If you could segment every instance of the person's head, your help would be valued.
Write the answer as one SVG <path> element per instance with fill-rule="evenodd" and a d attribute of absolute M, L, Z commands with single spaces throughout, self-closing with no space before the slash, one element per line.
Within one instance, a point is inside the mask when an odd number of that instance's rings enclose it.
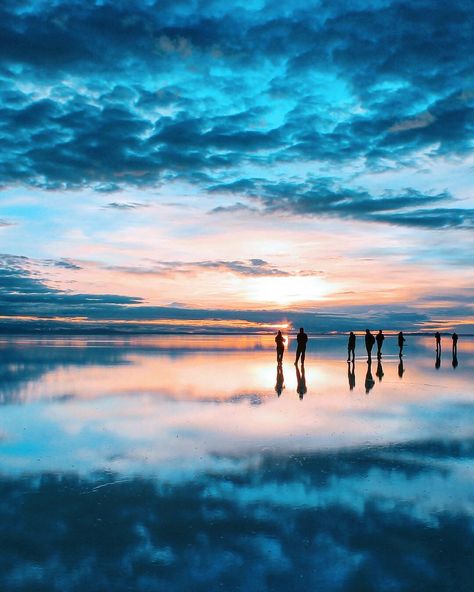
<path fill-rule="evenodd" d="M 351 330 L 350 335 L 351 336 L 355 335 L 354 334 Z"/>
<path fill-rule="evenodd" d="M 370 333 L 369 329 L 366 329 L 366 332 L 367 334 Z"/>
<path fill-rule="evenodd" d="M 383 333 L 382 332 L 382 330 L 379 330 L 379 334 Z"/>
<path fill-rule="evenodd" d="M 279 331 L 278 329 L 278 335 L 280 336 L 282 334 L 280 329 Z"/>
<path fill-rule="evenodd" d="M 302 327 L 300 327 L 299 332 L 302 333 L 304 332 L 304 328 Z"/>

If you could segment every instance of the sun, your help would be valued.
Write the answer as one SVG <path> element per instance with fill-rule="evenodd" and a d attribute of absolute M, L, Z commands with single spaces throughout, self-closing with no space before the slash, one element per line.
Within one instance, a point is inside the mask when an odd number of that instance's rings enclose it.
<path fill-rule="evenodd" d="M 331 289 L 327 281 L 322 278 L 313 276 L 271 277 L 265 277 L 249 278 L 246 283 L 246 299 L 252 302 L 274 304 L 285 306 L 306 301 L 320 300 L 326 297 L 330 293 Z"/>

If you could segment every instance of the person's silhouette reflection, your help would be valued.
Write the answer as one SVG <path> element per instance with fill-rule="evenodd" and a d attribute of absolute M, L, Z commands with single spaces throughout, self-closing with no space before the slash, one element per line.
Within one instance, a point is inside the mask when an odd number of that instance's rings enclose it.
<path fill-rule="evenodd" d="M 372 367 L 371 369 L 372 364 L 371 357 L 367 362 L 368 365 L 365 380 L 365 384 L 366 394 L 369 394 L 370 390 L 374 387 L 375 383 L 372 373 Z"/>
<path fill-rule="evenodd" d="M 440 369 L 441 363 L 441 350 L 438 350 L 437 348 L 436 352 L 435 369 L 438 370 Z"/>
<path fill-rule="evenodd" d="M 383 368 L 380 356 L 378 359 L 377 365 L 376 376 L 378 377 L 379 381 L 380 382 L 381 382 L 384 375 Z"/>
<path fill-rule="evenodd" d="M 399 359 L 398 370 L 398 375 L 401 380 L 402 378 L 405 370 L 404 369 L 404 365 L 402 356 L 400 355 Z"/>
<path fill-rule="evenodd" d="M 456 352 L 453 350 L 452 364 L 453 368 L 457 368 L 458 364 L 457 351 Z"/>
<path fill-rule="evenodd" d="M 283 389 L 285 388 L 284 381 L 283 368 L 281 363 L 280 363 L 278 364 L 277 365 L 277 371 L 276 378 L 275 391 L 277 394 L 279 398 L 282 393 Z"/>
<path fill-rule="evenodd" d="M 349 389 L 352 391 L 356 385 L 355 372 L 355 364 L 353 359 L 351 363 L 349 360 L 347 365 L 348 371 L 348 377 Z"/>
<path fill-rule="evenodd" d="M 301 367 L 301 372 L 298 366 L 296 366 L 297 391 L 299 395 L 300 400 L 302 400 L 307 391 L 305 376 L 305 368 L 303 364 Z"/>
<path fill-rule="evenodd" d="M 286 341 L 282 334 L 280 330 L 279 330 L 275 338 L 277 355 L 277 363 L 281 364 L 282 363 L 285 346 Z"/>

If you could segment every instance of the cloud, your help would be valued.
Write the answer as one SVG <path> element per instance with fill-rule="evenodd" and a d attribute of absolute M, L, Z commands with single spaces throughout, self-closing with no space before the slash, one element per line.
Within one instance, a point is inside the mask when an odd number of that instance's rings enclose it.
<path fill-rule="evenodd" d="M 44 587 L 60 581 L 62 588 L 100 586 L 105 589 L 187 589 L 203 591 L 219 582 L 226 589 L 287 591 L 293 587 L 296 573 L 299 584 L 308 589 L 323 589 L 329 592 L 382 589 L 388 584 L 398 589 L 444 589 L 471 590 L 474 584 L 472 571 L 468 561 L 473 543 L 472 518 L 465 506 L 446 502 L 434 512 L 431 500 L 451 485 L 462 499 L 468 499 L 469 483 L 456 472 L 454 461 L 464 465 L 472 461 L 472 442 L 427 440 L 403 445 L 314 453 L 303 451 L 291 455 L 262 453 L 255 458 L 219 458 L 232 462 L 233 469 L 196 474 L 192 480 L 181 479 L 169 482 L 117 473 L 92 475 L 40 473 L 20 477 L 3 475 L 0 484 L 0 509 L 4 541 L 0 564 L 1 589 Z"/>
<path fill-rule="evenodd" d="M 103 207 L 107 208 L 125 211 L 130 210 L 140 209 L 144 208 L 149 207 L 149 204 L 137 202 L 111 202 Z"/>
<path fill-rule="evenodd" d="M 209 191 L 220 193 L 235 193 L 246 196 L 259 208 L 248 208 L 263 213 L 279 212 L 305 216 L 331 216 L 392 224 L 396 225 L 438 229 L 447 228 L 474 228 L 474 210 L 460 207 L 436 207 L 438 203 L 446 203 L 453 202 L 452 196 L 446 191 L 439 193 L 425 193 L 412 189 L 406 189 L 398 193 L 389 192 L 376 196 L 361 188 L 354 188 L 339 186 L 330 179 L 308 177 L 305 182 L 284 181 L 275 183 L 263 182 L 258 179 L 246 179 L 239 182 L 210 186 Z M 226 207 L 222 206 L 213 209 L 212 213 L 230 212 L 246 209 L 246 205 L 238 201 L 238 204 Z"/>
<path fill-rule="evenodd" d="M 15 224 L 14 222 L 4 219 L 0 219 L 0 228 L 4 228 L 12 226 L 16 225 Z"/>
<path fill-rule="evenodd" d="M 162 2 L 159 11 L 148 1 L 135 3 L 133 13 L 125 2 L 90 4 L 60 1 L 52 4 L 38 1 L 27 8 L 8 1 L 1 7 L 0 78 L 2 97 L 0 116 L 4 149 L 0 165 L 0 183 L 64 190 L 88 187 L 107 192 L 126 187 L 146 187 L 173 180 L 185 181 L 203 190 L 208 186 L 242 183 L 241 168 L 253 167 L 269 181 L 278 182 L 280 166 L 296 167 L 292 179 L 305 183 L 297 171 L 303 162 L 334 167 L 339 177 L 332 180 L 350 188 L 355 160 L 369 173 L 392 167 L 416 166 L 421 152 L 434 168 L 438 157 L 461 158 L 472 153 L 474 129 L 473 81 L 471 71 L 473 13 L 466 1 L 450 6 L 425 0 L 410 4 L 397 0 L 346 5 L 320 0 L 309 6 L 300 2 L 278 5 L 268 2 L 252 5 L 223 6 L 209 0 L 200 0 L 197 12 L 184 2 Z M 429 222 L 436 228 L 470 223 L 471 214 L 460 224 L 461 212 L 448 212 L 446 224 L 433 215 Z M 397 224 L 419 225 L 416 219 L 405 215 L 393 218 Z M 335 216 L 347 209 L 332 207 Z"/>
<path fill-rule="evenodd" d="M 224 260 L 182 261 L 153 261 L 152 265 L 148 267 L 112 265 L 106 265 L 105 269 L 140 275 L 166 275 L 195 273 L 201 271 L 212 271 L 227 272 L 243 276 L 277 276 L 318 275 L 315 272 L 303 271 L 290 272 L 273 266 L 261 259 L 251 259 L 247 260 L 234 260 L 228 261 Z"/>

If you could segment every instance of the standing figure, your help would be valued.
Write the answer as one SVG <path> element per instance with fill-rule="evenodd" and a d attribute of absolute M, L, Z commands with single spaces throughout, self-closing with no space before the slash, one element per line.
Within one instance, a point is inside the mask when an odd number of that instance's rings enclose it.
<path fill-rule="evenodd" d="M 349 335 L 348 342 L 348 356 L 347 361 L 349 362 L 351 358 L 351 354 L 352 356 L 352 361 L 354 361 L 355 356 L 355 352 L 356 338 L 355 334 L 351 331 Z"/>
<path fill-rule="evenodd" d="M 308 335 L 304 332 L 304 328 L 300 328 L 297 337 L 297 345 L 295 365 L 297 365 L 301 355 L 301 364 L 304 365 L 305 357 L 306 345 L 308 341 Z"/>
<path fill-rule="evenodd" d="M 457 348 L 458 336 L 456 332 L 455 331 L 452 335 L 452 348 L 453 358 L 456 357 L 457 357 Z"/>
<path fill-rule="evenodd" d="M 435 369 L 438 371 L 441 365 L 441 351 L 437 349 L 436 352 Z"/>
<path fill-rule="evenodd" d="M 367 329 L 366 328 L 365 343 L 365 344 L 369 361 L 371 358 L 371 354 L 373 346 L 375 342 L 375 339 L 372 333 Z"/>
<path fill-rule="evenodd" d="M 402 357 L 403 353 L 403 349 L 405 341 L 406 341 L 403 335 L 403 333 L 401 330 L 398 335 L 398 341 L 399 353 L 399 357 Z"/>
<path fill-rule="evenodd" d="M 436 350 L 437 354 L 440 354 L 441 352 L 441 336 L 439 332 L 436 332 L 435 335 L 436 346 Z"/>
<path fill-rule="evenodd" d="M 280 330 L 279 330 L 275 338 L 277 355 L 277 363 L 280 364 L 282 363 L 285 346 L 286 341 L 282 334 Z"/>
<path fill-rule="evenodd" d="M 377 349 L 377 357 L 380 358 L 382 354 L 382 348 L 383 342 L 385 338 L 382 332 L 382 330 L 379 330 L 378 334 L 376 335 Z"/>

